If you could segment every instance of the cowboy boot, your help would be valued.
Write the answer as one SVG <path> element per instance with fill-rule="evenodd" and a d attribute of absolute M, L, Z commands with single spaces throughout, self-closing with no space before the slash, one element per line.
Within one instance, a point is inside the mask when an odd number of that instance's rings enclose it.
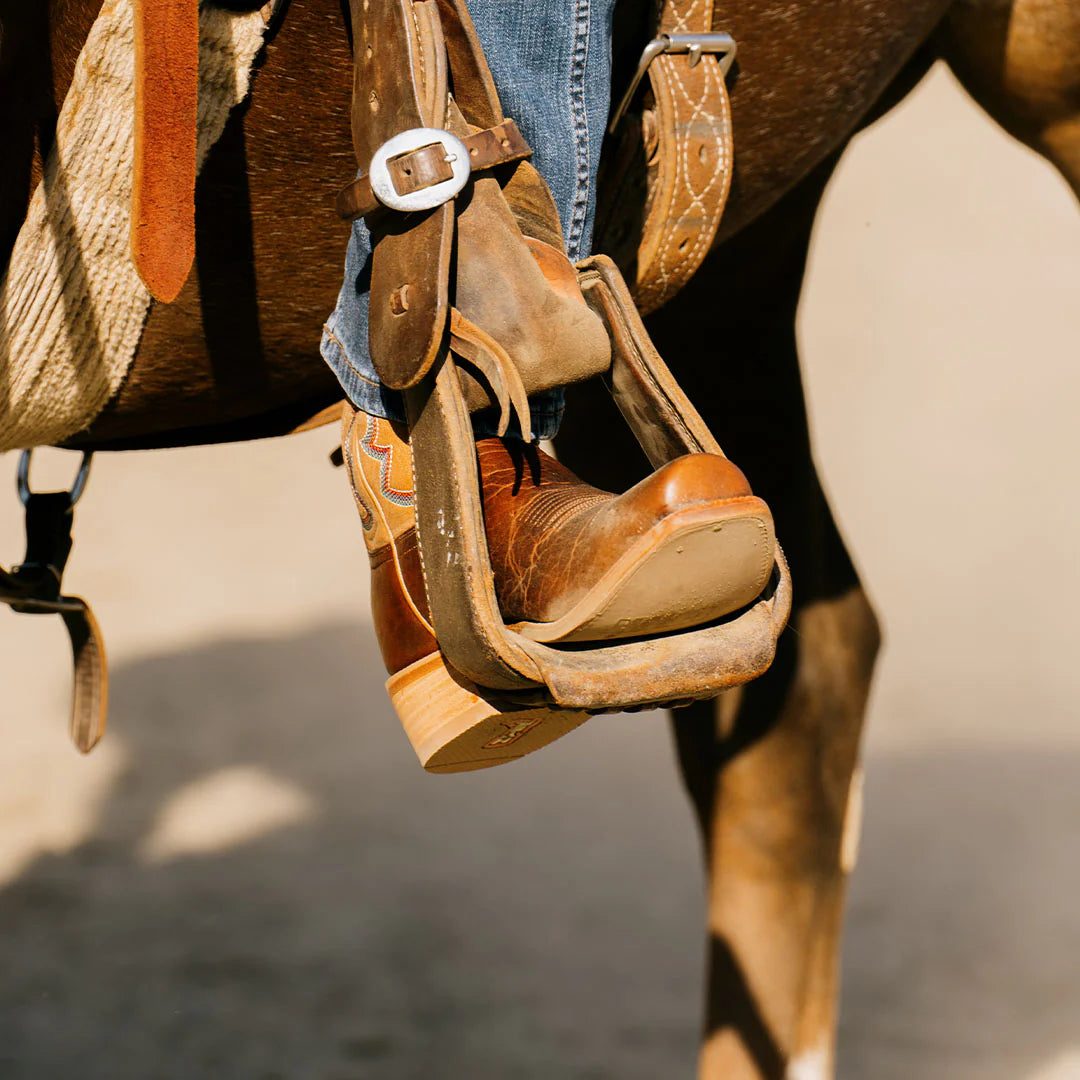
<path fill-rule="evenodd" d="M 724 457 L 696 453 L 674 461 L 619 497 L 589 486 L 538 448 L 517 440 L 489 438 L 477 442 L 485 521 L 497 596 L 505 620 L 537 641 L 587 641 L 660 633 L 715 620 L 752 602 L 764 589 L 772 570 L 775 544 L 769 508 L 753 495 L 742 473 Z M 585 721 L 586 713 L 545 706 L 522 706 L 472 684 L 443 660 L 431 624 L 414 509 L 411 454 L 406 427 L 346 408 L 343 436 L 344 454 L 371 561 L 373 622 L 387 669 L 390 697 L 423 766 L 431 772 L 463 771 L 505 763 L 547 745 Z"/>
<path fill-rule="evenodd" d="M 673 460 L 618 497 L 587 484 L 539 448 L 516 440 L 488 438 L 477 443 L 485 525 L 497 596 L 504 620 L 525 637 L 542 642 L 578 642 L 654 636 L 712 622 L 755 601 L 771 576 L 775 553 L 774 527 L 768 506 L 753 494 L 744 474 L 729 459 L 713 454 L 692 454 Z"/>
<path fill-rule="evenodd" d="M 586 712 L 517 705 L 473 684 L 443 661 L 431 624 L 415 518 L 411 454 L 405 426 L 344 407 L 342 449 L 370 560 L 372 620 L 389 679 L 386 686 L 401 722 L 424 769 L 435 773 L 468 771 L 507 763 L 554 741 L 588 719 Z"/>

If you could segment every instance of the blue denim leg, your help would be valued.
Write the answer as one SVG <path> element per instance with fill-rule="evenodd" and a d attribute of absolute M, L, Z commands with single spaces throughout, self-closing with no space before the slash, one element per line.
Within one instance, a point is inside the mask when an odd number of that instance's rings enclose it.
<path fill-rule="evenodd" d="M 600 151 L 610 106 L 612 16 L 615 0 L 472 0 L 469 8 L 499 92 L 505 114 L 514 119 L 534 151 L 533 162 L 550 187 L 558 207 L 570 259 L 576 260 L 589 254 L 595 213 L 595 190 Z M 371 243 L 364 221 L 355 222 L 346 253 L 345 276 L 336 307 L 325 326 L 320 350 L 352 402 L 361 411 L 388 419 L 405 419 L 400 395 L 380 385 L 367 347 Z M 564 406 L 561 389 L 532 398 L 534 438 L 550 438 L 556 433 Z"/>

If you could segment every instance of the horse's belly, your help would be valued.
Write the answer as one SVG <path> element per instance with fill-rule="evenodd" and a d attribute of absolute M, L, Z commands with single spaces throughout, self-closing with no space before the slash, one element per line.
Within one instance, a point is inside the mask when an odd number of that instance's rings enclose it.
<path fill-rule="evenodd" d="M 846 140 L 929 34 L 949 4 L 949 0 L 818 0 L 795 2 L 780 0 L 716 0 L 714 27 L 731 32 L 739 44 L 738 65 L 730 82 L 735 144 L 735 169 L 732 191 L 719 239 L 729 236 L 762 212 Z"/>
<path fill-rule="evenodd" d="M 151 437 L 157 442 L 239 437 L 285 429 L 297 420 L 287 406 L 332 399 L 337 385 L 317 353 L 322 322 L 335 302 L 348 230 L 333 216 L 331 194 L 354 170 L 348 130 L 351 60 L 337 0 L 294 0 L 282 31 L 270 47 L 244 118 L 235 118 L 201 178 L 197 273 L 174 306 L 155 306 L 129 379 L 79 443 L 98 444 Z M 739 66 L 731 81 L 736 147 L 735 179 L 721 240 L 757 216 L 846 139 L 936 23 L 948 0 L 816 0 L 812 3 L 782 3 L 775 0 L 718 0 L 714 25 L 733 33 L 740 45 Z M 265 426 L 251 422 L 270 413 Z"/>

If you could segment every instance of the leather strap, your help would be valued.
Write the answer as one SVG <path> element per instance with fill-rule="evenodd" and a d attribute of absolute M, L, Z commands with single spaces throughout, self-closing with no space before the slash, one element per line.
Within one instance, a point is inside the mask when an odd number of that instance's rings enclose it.
<path fill-rule="evenodd" d="M 187 278 L 194 260 L 199 37 L 198 0 L 134 0 L 136 73 L 134 166 L 131 217 L 131 253 L 136 270 L 154 298 L 167 303 L 175 299 Z"/>
<path fill-rule="evenodd" d="M 63 599 L 77 606 L 60 613 L 68 632 L 72 648 L 74 665 L 72 707 L 70 725 L 71 738 L 80 752 L 87 753 L 97 745 L 105 731 L 107 712 L 107 663 L 100 629 L 90 606 L 81 597 L 67 597 Z"/>
<path fill-rule="evenodd" d="M 355 66 L 352 111 L 353 143 L 357 161 L 367 166 L 380 146 L 402 131 L 417 127 L 446 128 L 448 79 L 442 33 L 435 0 L 351 0 Z M 382 383 L 397 391 L 416 384 L 432 368 L 442 344 L 449 315 L 449 285 L 454 226 L 453 202 L 408 217 L 404 226 L 399 215 L 382 215 L 372 228 L 375 252 L 372 264 L 369 316 L 369 343 L 372 360 Z"/>
<path fill-rule="evenodd" d="M 470 170 L 476 172 L 531 158 L 532 151 L 511 118 L 495 126 L 481 131 L 462 139 L 470 154 Z M 405 195 L 449 179 L 452 173 L 446 162 L 444 147 L 436 143 L 402 155 L 387 164 L 397 193 Z M 375 213 L 382 205 L 373 193 L 370 178 L 366 175 L 351 182 L 338 195 L 336 205 L 338 215 L 345 220 L 353 220 Z"/>
<path fill-rule="evenodd" d="M 68 632 L 73 654 L 73 681 L 70 732 L 72 740 L 81 752 L 87 753 L 94 748 L 104 734 L 107 712 L 107 662 L 100 630 L 90 607 L 81 597 L 63 596 L 54 601 L 39 602 L 29 598 L 15 576 L 0 568 L 0 601 L 23 613 L 56 613 L 60 615 Z"/>
<path fill-rule="evenodd" d="M 455 354 L 476 367 L 482 374 L 498 405 L 500 417 L 496 434 L 501 437 L 507 433 L 512 414 L 516 414 L 520 432 L 532 432 L 531 412 L 527 392 L 520 373 L 510 356 L 497 340 L 454 308 L 451 312 L 450 327 L 450 346 Z"/>
<path fill-rule="evenodd" d="M 692 277 L 712 247 L 730 190 L 733 156 L 730 107 L 722 62 L 716 54 L 704 53 L 691 65 L 693 54 L 684 52 L 659 54 L 647 68 L 652 100 L 644 110 L 627 112 L 616 133 L 613 167 L 606 171 L 598 249 L 611 251 L 624 271 L 639 309 L 646 315 L 671 299 Z M 657 30 L 658 35 L 711 33 L 713 0 L 663 0 Z M 630 234 L 627 223 L 642 220 L 641 234 Z"/>
<path fill-rule="evenodd" d="M 71 549 L 72 497 L 68 492 L 28 493 L 26 499 L 27 552 L 24 562 L 10 572 L 0 567 L 0 603 L 6 603 L 16 612 L 31 614 L 59 614 L 64 621 L 72 646 L 74 673 L 70 730 L 72 738 L 79 750 L 85 753 L 92 749 L 104 734 L 107 705 L 107 665 L 100 631 L 90 606 L 80 597 L 60 595 L 60 586 L 63 570 Z"/>

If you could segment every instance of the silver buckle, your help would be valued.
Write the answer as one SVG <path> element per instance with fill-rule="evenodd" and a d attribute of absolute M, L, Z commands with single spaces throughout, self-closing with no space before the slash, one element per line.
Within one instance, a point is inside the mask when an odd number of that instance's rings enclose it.
<path fill-rule="evenodd" d="M 612 116 L 608 130 L 612 134 L 627 111 L 642 80 L 654 60 L 662 54 L 687 54 L 689 67 L 694 68 L 705 54 L 718 55 L 721 76 L 726 77 L 736 57 L 737 43 L 731 35 L 726 33 L 708 33 L 686 34 L 662 34 L 650 42 L 644 49 L 636 72 L 626 92 Z"/>
<path fill-rule="evenodd" d="M 375 151 L 369 167 L 368 176 L 372 191 L 379 202 L 390 208 L 402 211 L 420 211 L 434 208 L 450 200 L 460 192 L 468 180 L 471 170 L 469 151 L 461 139 L 445 130 L 432 128 L 414 128 L 402 132 L 389 139 Z M 440 143 L 446 154 L 445 160 L 451 167 L 452 177 L 411 193 L 400 194 L 394 186 L 387 168 L 388 161 L 412 152 Z"/>

